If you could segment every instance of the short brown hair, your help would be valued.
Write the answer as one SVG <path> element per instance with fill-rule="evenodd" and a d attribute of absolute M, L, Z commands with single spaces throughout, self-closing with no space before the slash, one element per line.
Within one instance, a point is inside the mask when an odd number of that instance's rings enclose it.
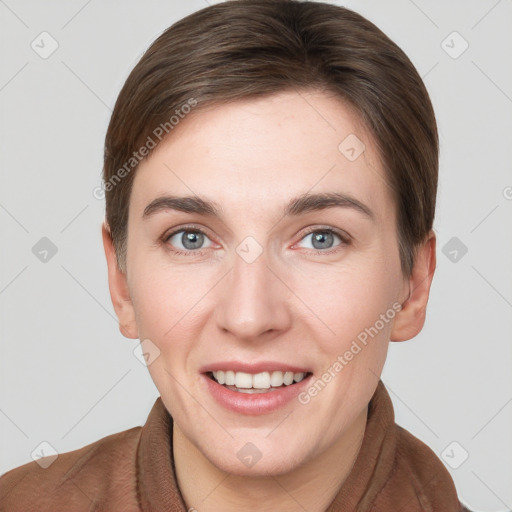
<path fill-rule="evenodd" d="M 375 140 L 396 205 L 398 243 L 403 274 L 410 278 L 417 248 L 426 238 L 433 225 L 438 180 L 438 137 L 435 116 L 427 91 L 414 66 L 404 52 L 370 21 L 349 9 L 325 3 L 293 0 L 229 0 L 197 11 L 173 24 L 153 42 L 128 77 L 117 99 L 106 135 L 103 176 L 106 202 L 106 219 L 114 244 L 119 268 L 125 272 L 128 211 L 131 188 L 141 149 L 154 147 L 156 127 L 164 127 L 167 136 L 173 126 L 171 118 L 193 103 L 198 107 L 263 96 L 291 89 L 318 89 L 332 92 L 354 109 Z"/>

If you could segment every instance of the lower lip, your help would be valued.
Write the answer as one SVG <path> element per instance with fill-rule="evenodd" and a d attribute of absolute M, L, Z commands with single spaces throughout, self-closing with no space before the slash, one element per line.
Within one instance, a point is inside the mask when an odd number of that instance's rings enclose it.
<path fill-rule="evenodd" d="M 264 393 L 252 393 L 252 394 L 233 391 L 219 384 L 204 373 L 202 376 L 206 382 L 206 386 L 208 391 L 219 404 L 225 408 L 234 412 L 249 415 L 260 415 L 272 412 L 282 407 L 298 396 L 302 390 L 306 387 L 311 377 L 311 374 L 298 383 Z"/>

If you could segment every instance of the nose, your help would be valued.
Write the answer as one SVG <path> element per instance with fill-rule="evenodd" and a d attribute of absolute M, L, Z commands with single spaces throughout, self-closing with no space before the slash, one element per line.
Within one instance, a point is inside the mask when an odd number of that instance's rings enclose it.
<path fill-rule="evenodd" d="M 291 323 L 288 303 L 291 293 L 287 287 L 276 274 L 276 270 L 270 268 L 264 252 L 256 260 L 249 263 L 239 256 L 235 255 L 233 268 L 222 282 L 222 286 L 219 290 L 220 296 L 216 302 L 215 316 L 218 328 L 226 333 L 230 333 L 236 340 L 255 341 L 275 336 L 289 328 Z"/>

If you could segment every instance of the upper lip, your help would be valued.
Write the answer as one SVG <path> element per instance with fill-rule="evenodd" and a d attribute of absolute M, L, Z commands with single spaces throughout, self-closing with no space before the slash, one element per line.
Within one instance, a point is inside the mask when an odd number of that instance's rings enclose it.
<path fill-rule="evenodd" d="M 276 371 L 280 371 L 298 373 L 309 373 L 308 369 L 301 366 L 274 361 L 264 361 L 256 363 L 250 363 L 238 361 L 222 361 L 204 365 L 199 372 L 204 373 L 216 371 L 226 371 L 243 372 L 253 374 L 261 373 L 266 371 L 271 372 Z"/>

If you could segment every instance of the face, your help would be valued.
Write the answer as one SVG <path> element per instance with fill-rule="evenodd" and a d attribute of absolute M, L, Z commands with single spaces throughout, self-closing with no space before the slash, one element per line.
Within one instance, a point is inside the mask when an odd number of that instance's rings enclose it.
<path fill-rule="evenodd" d="M 285 92 L 261 99 L 243 101 L 190 113 L 137 169 L 129 205 L 127 256 L 127 283 L 133 315 L 132 335 L 152 347 L 149 371 L 179 431 L 216 467 L 237 474 L 279 474 L 294 469 L 336 446 L 364 411 L 378 383 L 398 310 L 409 288 L 401 273 L 396 230 L 395 206 L 374 143 L 351 110 L 338 99 L 318 91 Z M 259 462 L 250 468 L 250 456 Z"/>

